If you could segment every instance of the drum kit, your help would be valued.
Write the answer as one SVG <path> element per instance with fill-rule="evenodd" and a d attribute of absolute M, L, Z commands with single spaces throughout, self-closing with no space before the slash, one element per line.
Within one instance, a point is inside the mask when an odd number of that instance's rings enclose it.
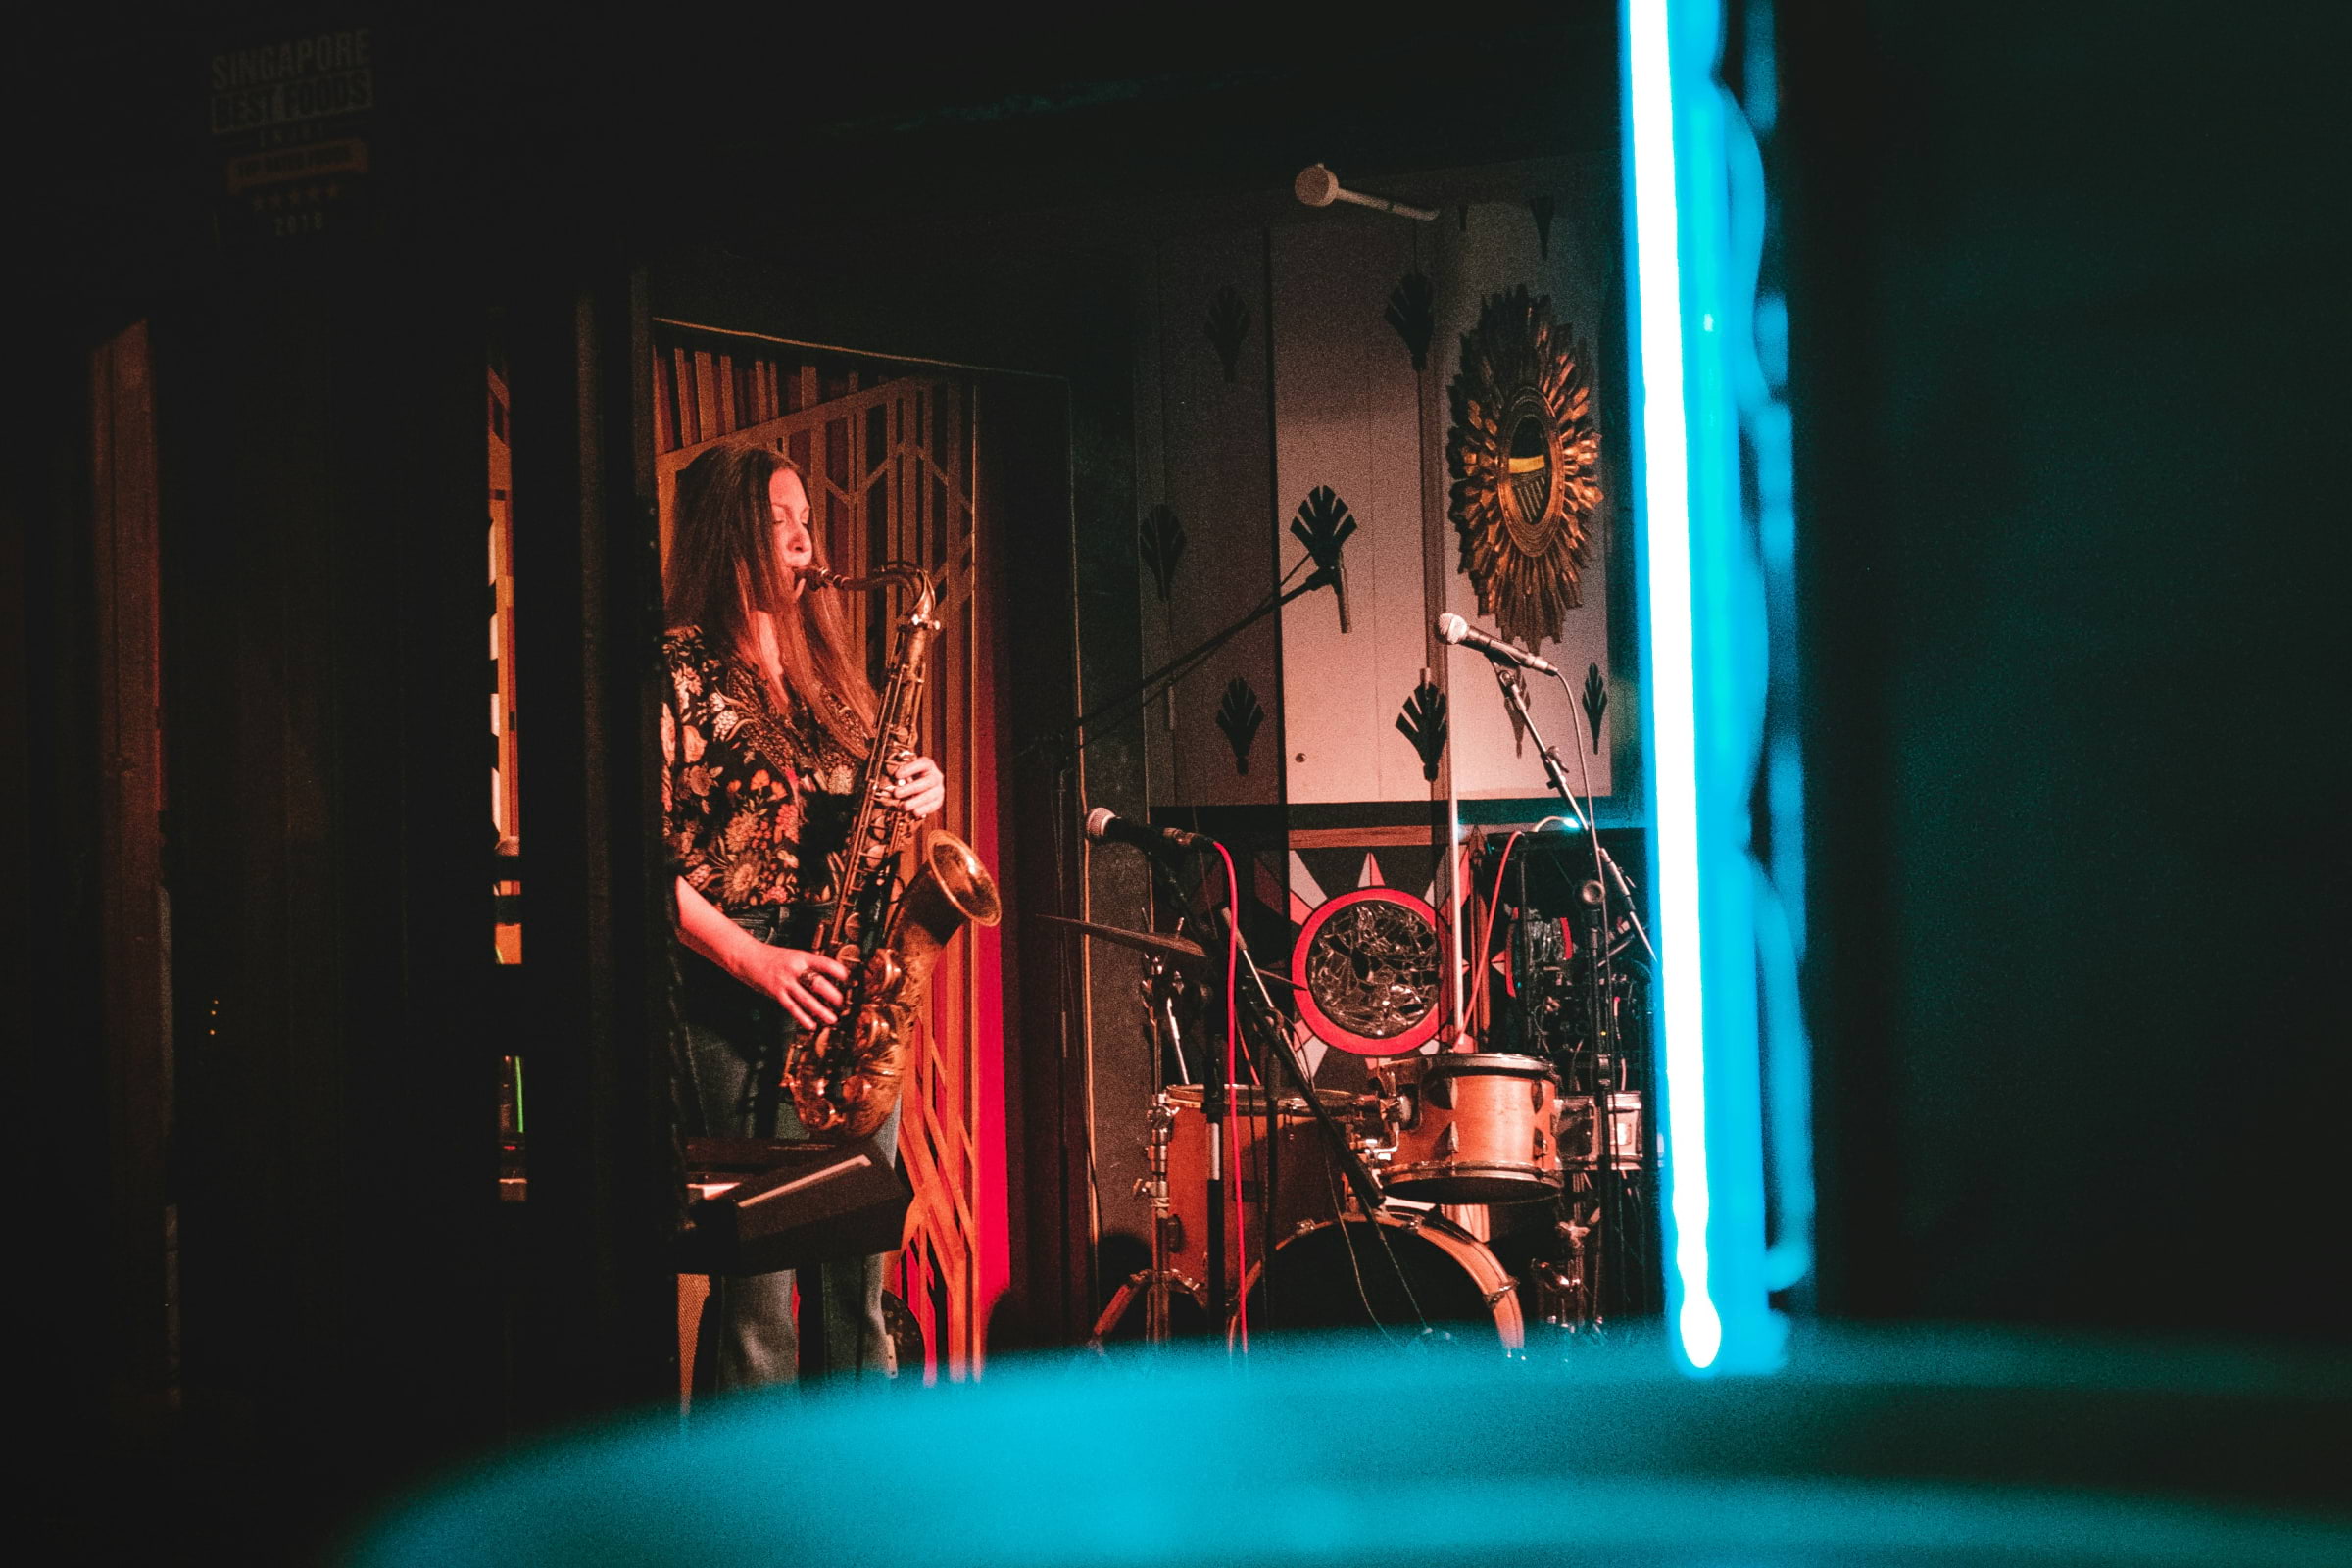
<path fill-rule="evenodd" d="M 1604 1195 L 1647 1168 L 1641 1088 L 1595 1084 L 1591 1051 L 1536 1054 L 1438 1048 L 1376 1056 L 1344 1040 L 1342 1048 L 1363 1057 L 1365 1088 L 1321 1087 L 1271 1092 L 1255 1083 L 1233 1084 L 1221 1140 L 1204 1084 L 1173 1081 L 1157 1089 L 1146 1108 L 1148 1173 L 1136 1186 L 1151 1207 L 1152 1257 L 1110 1297 L 1089 1343 L 1223 1334 L 1238 1346 L 1249 1332 L 1376 1327 L 1396 1337 L 1432 1335 L 1523 1351 L 1533 1327 L 1575 1333 L 1598 1328 L 1608 1309 L 1595 1289 Z M 1179 1031 L 1177 998 L 1207 968 L 1200 945 L 1186 938 L 1040 916 L 1047 921 L 1148 954 L 1147 1001 L 1163 1047 Z M 1529 1005 L 1523 1017 L 1584 1018 L 1586 1008 Z M 1370 1177 L 1370 1201 L 1348 1177 L 1348 1164 Z M 1212 1194 L 1222 1184 L 1226 1214 L 1212 1226 Z M 1315 1016 L 1312 1000 L 1299 988 L 1299 1012 Z M 1543 1047 L 1542 1031 L 1526 1028 L 1519 1037 Z M 1161 1062 L 1187 1060 L 1180 1044 Z"/>
<path fill-rule="evenodd" d="M 1087 837 L 1139 847 L 1185 934 L 1148 933 L 1039 914 L 1067 930 L 1144 952 L 1158 1089 L 1147 1109 L 1152 1255 L 1105 1305 L 1090 1343 L 1101 1348 L 1142 1304 L 1143 1339 L 1221 1333 L 1245 1349 L 1250 1330 L 1375 1327 L 1384 1333 L 1485 1340 L 1518 1353 L 1536 1323 L 1575 1335 L 1656 1307 L 1645 1072 L 1648 976 L 1656 958 L 1631 884 L 1597 828 L 1589 777 L 1580 797 L 1528 704 L 1528 671 L 1566 681 L 1549 663 L 1445 615 L 1434 628 L 1441 641 L 1486 655 L 1516 733 L 1531 743 L 1564 813 L 1503 836 L 1451 830 L 1446 850 L 1448 917 L 1401 889 L 1369 885 L 1327 900 L 1298 925 L 1287 979 L 1260 970 L 1242 932 L 1232 853 L 1216 877 L 1200 833 L 1089 813 Z M 1298 1047 L 1304 1034 L 1362 1061 L 1361 1088 L 1318 1084 Z M 1224 1047 L 1187 1058 L 1179 1002 L 1214 997 Z M 1183 667 L 1182 658 L 1138 684 L 1145 698 Z M 1591 746 L 1599 748 L 1597 706 L 1586 701 Z M 1203 868 L 1187 887 L 1178 864 Z"/>

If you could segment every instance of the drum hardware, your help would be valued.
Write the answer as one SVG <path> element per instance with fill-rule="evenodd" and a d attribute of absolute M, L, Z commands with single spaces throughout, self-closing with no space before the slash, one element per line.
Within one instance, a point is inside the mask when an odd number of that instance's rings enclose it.
<path fill-rule="evenodd" d="M 1183 1030 L 1177 1018 L 1177 1004 L 1190 985 L 1183 970 L 1156 953 L 1147 956 L 1142 993 L 1152 1014 L 1152 1032 L 1160 1049 L 1155 1052 L 1155 1074 L 1168 1070 L 1171 1055 L 1178 1081 L 1191 1081 L 1192 1073 L 1183 1049 Z"/>
<path fill-rule="evenodd" d="M 1563 1097 L 1560 1104 L 1558 1138 L 1562 1163 L 1571 1169 L 1604 1169 L 1630 1171 L 1643 1168 L 1642 1120 L 1642 1097 L 1638 1091 L 1618 1091 L 1597 1097 L 1608 1108 L 1605 1128 L 1594 1117 L 1595 1095 L 1584 1094 Z"/>
<path fill-rule="evenodd" d="M 1150 1266 L 1129 1275 L 1105 1305 L 1087 1340 L 1088 1348 L 1101 1353 L 1107 1338 L 1140 1298 L 1145 1303 L 1145 1339 L 1151 1343 L 1163 1343 L 1173 1335 L 1172 1298 L 1182 1294 L 1205 1311 L 1208 1292 L 1200 1280 L 1171 1266 L 1173 1257 L 1187 1250 L 1187 1238 L 1182 1217 L 1175 1212 L 1170 1194 L 1170 1151 L 1177 1119 L 1177 1106 L 1166 1092 L 1155 1095 L 1147 1116 L 1148 1174 L 1135 1182 L 1135 1195 L 1149 1200 L 1152 1219 L 1152 1258 Z"/>
<path fill-rule="evenodd" d="M 1157 1344 L 1172 1338 L 1173 1301 L 1179 1297 L 1192 1302 L 1205 1318 L 1206 1286 L 1189 1276 L 1164 1270 L 1145 1269 L 1132 1273 L 1112 1296 L 1091 1331 L 1085 1347 L 1099 1354 L 1103 1353 L 1109 1335 L 1130 1311 L 1139 1295 L 1147 1303 L 1147 1342 Z"/>
<path fill-rule="evenodd" d="M 1563 1220 L 1554 1225 L 1555 1240 L 1565 1248 L 1564 1256 L 1537 1258 L 1530 1263 L 1531 1281 L 1543 1305 L 1542 1320 L 1550 1327 L 1572 1330 L 1597 1323 L 1599 1315 L 1592 1302 L 1587 1261 L 1587 1240 L 1593 1227 Z"/>

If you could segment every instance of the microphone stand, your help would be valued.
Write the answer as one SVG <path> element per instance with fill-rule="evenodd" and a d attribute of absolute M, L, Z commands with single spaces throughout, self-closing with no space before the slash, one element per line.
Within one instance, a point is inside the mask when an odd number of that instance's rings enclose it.
<path fill-rule="evenodd" d="M 1336 1157 L 1340 1170 L 1368 1216 L 1386 1202 L 1382 1185 L 1315 1091 L 1294 1050 L 1280 1009 L 1271 995 L 1237 920 L 1232 888 L 1225 903 L 1211 906 L 1205 917 L 1197 913 L 1154 855 L 1153 873 L 1176 895 L 1183 921 L 1200 931 L 1203 948 L 1213 952 L 1212 943 L 1234 942 L 1239 957 L 1234 1001 L 1246 1057 L 1258 1065 L 1270 1112 L 1281 1092 L 1267 1064 L 1279 1063 L 1288 1085 L 1298 1091 Z M 1212 1047 L 1202 1052 L 1203 1110 L 1209 1145 L 1207 1282 L 1212 1314 L 1228 1312 L 1228 1281 L 1226 1239 L 1225 1182 L 1242 1178 L 1225 1173 L 1223 1131 L 1230 1101 L 1223 1054 Z M 1259 1196 L 1270 1233 L 1274 1195 L 1270 1184 Z M 1272 1131 L 1265 1135 L 1271 1161 Z"/>
<path fill-rule="evenodd" d="M 1196 664 L 1252 625 L 1308 593 L 1326 586 L 1338 589 L 1342 580 L 1339 566 L 1320 566 L 1295 587 L 1265 601 L 1250 612 L 1166 662 L 1061 728 L 1034 738 L 1015 755 L 1025 756 L 1051 742 L 1076 737 L 1079 750 L 1087 745 L 1088 730 L 1132 703 L 1147 707 L 1163 685 L 1172 685 Z"/>
<path fill-rule="evenodd" d="M 1588 1012 L 1592 1068 L 1589 1086 L 1595 1160 L 1593 1192 L 1596 1204 L 1602 1201 L 1603 1184 L 1614 1179 L 1617 1151 L 1615 1109 L 1618 1094 L 1613 1082 L 1622 1065 L 1614 1031 L 1603 1024 L 1604 992 L 1610 983 L 1607 907 L 1608 887 L 1613 882 L 1631 925 L 1654 962 L 1656 955 L 1635 906 L 1632 886 L 1601 840 L 1588 799 L 1580 805 L 1556 751 L 1544 741 L 1519 684 L 1507 678 L 1499 662 L 1490 661 L 1507 706 L 1537 744 L 1549 786 L 1563 800 L 1593 845 L 1596 879 L 1585 886 L 1592 897 L 1580 899 L 1586 906 L 1586 919 L 1581 922 L 1588 956 Z M 1603 1256 L 1617 1226 L 1607 1223 L 1601 1245 L 1586 1261 L 1583 1310 L 1591 1321 L 1598 1323 L 1603 1271 L 1610 1273 Z M 1550 671 L 1566 690 L 1565 677 Z"/>
<path fill-rule="evenodd" d="M 1252 1045 L 1251 1055 L 1264 1075 L 1267 1062 L 1279 1063 L 1290 1087 L 1296 1089 L 1323 1134 L 1348 1186 L 1368 1216 L 1383 1208 L 1386 1197 L 1380 1182 L 1317 1094 L 1294 1049 L 1282 1013 L 1272 998 L 1229 904 L 1217 908 L 1219 936 L 1237 942 L 1240 959 L 1236 1001 L 1246 1042 Z M 1265 1089 L 1270 1102 L 1281 1092 L 1268 1074 Z M 1263 1195 L 1270 1215 L 1273 1193 Z"/>
<path fill-rule="evenodd" d="M 1556 751 L 1545 742 L 1520 688 L 1505 677 L 1501 662 L 1489 660 L 1505 702 L 1537 745 L 1550 788 L 1565 803 L 1593 845 L 1596 871 L 1616 891 L 1624 906 L 1626 917 L 1654 963 L 1656 952 L 1635 906 L 1633 886 L 1600 839 L 1593 819 L 1569 783 Z M 1555 669 L 1552 674 L 1566 684 Z"/>

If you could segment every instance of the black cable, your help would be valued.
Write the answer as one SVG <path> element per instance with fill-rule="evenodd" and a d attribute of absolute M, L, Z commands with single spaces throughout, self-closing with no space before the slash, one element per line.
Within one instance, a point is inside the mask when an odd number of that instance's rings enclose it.
<path fill-rule="evenodd" d="M 1336 1210 L 1334 1222 L 1339 1231 L 1343 1247 L 1348 1256 L 1359 1302 L 1363 1307 L 1367 1321 L 1390 1343 L 1396 1343 L 1370 1299 L 1352 1239 L 1349 1235 L 1341 1185 L 1336 1170 L 1328 1179 Z M 1378 1217 L 1368 1214 L 1364 1218 L 1379 1230 Z"/>

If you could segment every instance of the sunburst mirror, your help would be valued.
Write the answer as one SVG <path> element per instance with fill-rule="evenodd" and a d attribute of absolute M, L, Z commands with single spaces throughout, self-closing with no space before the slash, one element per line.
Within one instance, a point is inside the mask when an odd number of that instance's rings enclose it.
<path fill-rule="evenodd" d="M 1460 543 L 1460 568 L 1473 582 L 1481 614 L 1493 616 L 1501 635 L 1531 649 L 1563 635 L 1566 612 L 1581 605 L 1581 574 L 1601 494 L 1597 476 L 1598 443 L 1587 352 L 1565 324 L 1552 321 L 1549 297 L 1534 297 L 1522 286 L 1486 298 L 1476 329 L 1463 338 L 1461 369 L 1451 383 L 1447 457 L 1452 479 L 1448 510 Z"/>

